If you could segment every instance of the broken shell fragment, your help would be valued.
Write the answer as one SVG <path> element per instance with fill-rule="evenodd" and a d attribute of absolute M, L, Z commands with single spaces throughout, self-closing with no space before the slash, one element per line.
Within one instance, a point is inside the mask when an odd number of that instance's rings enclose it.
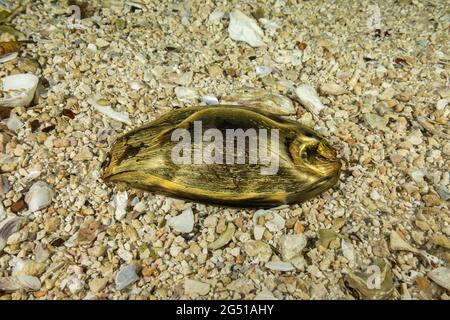
<path fill-rule="evenodd" d="M 378 259 L 373 264 L 368 266 L 364 271 L 358 271 L 348 274 L 345 279 L 347 285 L 354 290 L 360 299 L 377 300 L 390 298 L 394 291 L 393 274 L 389 265 L 385 261 Z"/>
<path fill-rule="evenodd" d="M 320 99 L 316 91 L 312 86 L 308 85 L 299 85 L 295 90 L 295 92 L 300 102 L 307 110 L 311 112 L 315 115 L 319 115 L 319 114 L 325 107 L 320 100 Z"/>
<path fill-rule="evenodd" d="M 257 23 L 254 19 L 247 16 L 239 10 L 235 9 L 230 14 L 230 21 L 228 29 L 229 35 L 231 39 L 238 41 L 242 41 L 247 43 L 253 47 L 259 47 L 264 45 L 264 41 L 262 39 L 264 38 L 264 34 L 263 30 L 259 27 Z"/>
<path fill-rule="evenodd" d="M 438 268 L 431 270 L 433 271 L 428 272 L 427 276 L 436 283 L 444 288 L 448 290 L 450 290 L 450 269 L 445 267 L 440 267 Z"/>
<path fill-rule="evenodd" d="M 86 101 L 90 104 L 99 112 L 105 115 L 114 120 L 122 122 L 129 124 L 131 124 L 131 122 L 129 118 L 128 113 L 124 112 L 119 112 L 112 109 L 110 105 L 105 105 L 103 104 L 101 99 L 99 100 L 95 98 L 90 98 Z"/>
<path fill-rule="evenodd" d="M 275 261 L 270 261 L 265 264 L 266 268 L 276 271 L 279 271 L 286 272 L 295 270 L 294 266 L 289 262 Z"/>
<path fill-rule="evenodd" d="M 19 74 L 7 76 L 2 79 L 3 83 L 3 91 L 6 96 L 0 99 L 0 106 L 13 108 L 16 107 L 26 107 L 30 104 L 33 99 L 39 80 L 35 75 L 26 73 L 28 74 Z"/>
<path fill-rule="evenodd" d="M 255 90 L 251 90 L 238 92 L 231 95 L 226 96 L 222 97 L 222 103 L 231 105 L 252 106 L 259 108 L 264 111 L 270 112 L 279 115 L 292 115 L 296 113 L 296 111 L 292 102 L 290 99 L 282 95 L 269 93 L 263 90 Z"/>
<path fill-rule="evenodd" d="M 218 237 L 215 241 L 208 245 L 209 250 L 216 250 L 228 244 L 232 239 L 234 235 L 236 228 L 233 223 L 228 223 L 226 230 Z"/>
<path fill-rule="evenodd" d="M 37 211 L 46 207 L 50 204 L 54 196 L 54 191 L 47 183 L 40 181 L 34 183 L 28 192 L 25 197 L 25 201 L 27 204 L 30 211 L 33 212 Z"/>
<path fill-rule="evenodd" d="M 21 276 L 0 277 L 0 292 L 5 291 L 9 292 L 10 291 L 24 290 L 27 291 L 38 291 L 41 287 L 41 282 L 37 277 L 25 275 L 19 275 Z"/>
<path fill-rule="evenodd" d="M 193 230 L 194 222 L 194 217 L 193 212 L 191 208 L 186 208 L 180 215 L 173 217 L 169 218 L 167 221 L 167 225 L 174 229 L 176 231 L 183 233 L 188 233 L 192 231 Z"/>
<path fill-rule="evenodd" d="M 0 229 L 0 252 L 6 245 L 7 241 L 10 236 L 19 230 L 24 220 L 25 219 L 16 217 L 17 218 L 13 218 L 6 222 L 4 224 Z"/>

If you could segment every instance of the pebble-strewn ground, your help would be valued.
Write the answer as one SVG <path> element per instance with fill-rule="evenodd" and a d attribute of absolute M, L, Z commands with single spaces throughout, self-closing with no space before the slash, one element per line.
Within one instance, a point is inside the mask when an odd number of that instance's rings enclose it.
<path fill-rule="evenodd" d="M 37 100 L 29 107 L 13 108 L 10 117 L 3 115 L 0 136 L 1 189 L 0 226 L 12 221 L 0 234 L 0 299 L 177 299 L 181 298 L 224 299 L 240 298 L 319 299 L 391 298 L 396 299 L 449 299 L 450 227 L 449 200 L 449 110 L 448 1 L 378 1 L 377 7 L 370 1 L 235 1 L 231 3 L 206 1 L 167 2 L 155 1 L 91 1 L 82 8 L 81 29 L 69 30 L 67 7 L 76 2 L 48 1 L 26 3 L 9 22 L 1 22 L 22 32 L 18 39 L 33 39 L 36 43 L 24 45 L 16 59 L 0 64 L 0 77 L 20 73 L 33 73 L 41 78 Z M 122 191 L 100 179 L 101 164 L 117 136 L 175 108 L 203 103 L 201 98 L 209 93 L 219 99 L 243 88 L 258 88 L 292 98 L 299 122 L 310 124 L 336 147 L 344 164 L 339 185 L 307 203 L 259 211 L 232 209 L 197 204 L 132 190 Z M 229 14 L 234 8 L 255 19 L 264 32 L 263 45 L 257 47 L 229 38 Z M 315 87 L 325 108 L 316 117 L 300 104 L 294 89 L 303 83 Z M 193 211 L 193 232 L 178 233 L 170 217 L 184 214 L 177 220 L 189 224 Z M 368 26 L 379 8 L 381 24 L 375 28 Z M 0 41 L 14 40 L 14 36 L 1 30 Z M 109 107 L 120 114 L 113 121 Z M 226 244 L 210 246 L 220 237 Z M 40 208 L 34 201 L 42 201 L 46 208 Z M 0 2 L 12 9 L 15 3 Z M 45 196 L 54 198 L 47 206 Z M 381 272 L 378 283 L 373 276 Z"/>

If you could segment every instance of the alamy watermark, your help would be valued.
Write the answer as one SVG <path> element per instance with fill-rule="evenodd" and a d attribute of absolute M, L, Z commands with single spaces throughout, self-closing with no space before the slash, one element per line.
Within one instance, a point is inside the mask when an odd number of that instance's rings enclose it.
<path fill-rule="evenodd" d="M 75 5 L 71 5 L 67 8 L 66 12 L 71 15 L 69 16 L 67 21 L 69 30 L 70 29 L 85 29 L 86 27 L 82 25 L 81 16 L 81 10 L 79 6 Z"/>
<path fill-rule="evenodd" d="M 193 137 L 188 129 L 178 128 L 172 132 L 171 140 L 178 143 L 173 147 L 171 155 L 172 161 L 176 164 L 192 164 L 196 165 L 203 164 L 258 164 L 262 165 L 260 171 L 261 175 L 273 175 L 277 174 L 279 167 L 279 129 L 268 129 L 260 128 L 257 130 L 253 128 L 245 129 L 225 129 L 224 132 L 215 128 L 206 129 L 203 133 L 203 128 L 202 121 L 194 121 Z"/>
<path fill-rule="evenodd" d="M 366 284 L 367 288 L 371 290 L 376 289 L 380 289 L 381 287 L 381 271 L 379 266 L 375 265 L 370 265 L 367 269 L 367 273 L 368 273 L 372 274 L 367 278 Z"/>

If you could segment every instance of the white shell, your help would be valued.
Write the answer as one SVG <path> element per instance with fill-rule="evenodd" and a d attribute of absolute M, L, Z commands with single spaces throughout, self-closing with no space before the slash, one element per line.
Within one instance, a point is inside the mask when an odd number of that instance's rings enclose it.
<path fill-rule="evenodd" d="M 428 272 L 427 276 L 436 283 L 441 286 L 448 290 L 450 290 L 450 269 L 445 267 L 440 267 Z"/>
<path fill-rule="evenodd" d="M 247 43 L 253 47 L 259 47 L 265 44 L 263 41 L 264 34 L 263 30 L 259 27 L 257 23 L 254 19 L 247 16 L 239 10 L 235 9 L 230 14 L 230 21 L 228 29 L 229 35 L 231 39 L 238 41 L 243 41 Z"/>
<path fill-rule="evenodd" d="M 18 52 L 12 52 L 7 54 L 6 54 L 0 57 L 0 63 L 4 63 L 10 61 L 14 59 L 18 56 Z"/>
<path fill-rule="evenodd" d="M 268 262 L 264 265 L 269 269 L 279 271 L 285 271 L 283 272 L 291 271 L 295 270 L 294 266 L 291 263 L 287 262 L 275 261 L 271 261 L 269 262 Z"/>
<path fill-rule="evenodd" d="M 321 103 L 321 102 L 319 97 L 316 91 L 312 86 L 306 85 L 299 85 L 295 90 L 295 92 L 301 104 L 311 112 L 316 115 L 319 115 L 320 111 L 326 107 Z"/>
<path fill-rule="evenodd" d="M 219 103 L 218 98 L 216 96 L 212 95 L 206 95 L 201 98 L 202 102 L 203 102 L 208 105 L 218 105 Z"/>
<path fill-rule="evenodd" d="M 41 283 L 39 279 L 33 276 L 23 275 L 19 276 L 5 277 L 0 277 L 0 291 L 15 291 L 19 290 L 32 291 L 38 291 L 41 287 Z"/>
<path fill-rule="evenodd" d="M 191 208 L 186 208 L 180 215 L 173 217 L 169 218 L 167 221 L 167 225 L 174 229 L 176 231 L 183 233 L 188 233 L 192 231 L 193 230 L 194 222 L 194 217 L 193 212 Z"/>
<path fill-rule="evenodd" d="M 194 99 L 198 97 L 197 92 L 197 91 L 191 88 L 185 87 L 176 87 L 175 89 L 175 93 L 177 98 L 182 101 L 185 100 L 190 100 Z"/>
<path fill-rule="evenodd" d="M 114 196 L 113 200 L 113 204 L 115 208 L 115 218 L 118 220 L 122 220 L 126 215 L 126 210 L 128 203 L 128 195 L 126 191 L 122 191 L 124 192 L 119 192 Z"/>
<path fill-rule="evenodd" d="M 127 265 L 121 269 L 120 270 L 117 274 L 115 279 L 116 287 L 117 290 L 122 290 L 124 289 L 138 280 L 139 278 L 136 272 L 136 268 L 135 266 L 130 264 L 131 265 Z"/>
<path fill-rule="evenodd" d="M 95 98 L 88 98 L 88 103 L 92 105 L 97 111 L 105 115 L 114 120 L 122 122 L 129 124 L 131 124 L 131 122 L 129 118 L 128 113 L 124 112 L 119 112 L 112 109 L 110 105 L 106 106 L 101 106 L 103 105 L 98 104 Z"/>
<path fill-rule="evenodd" d="M 51 203 L 54 196 L 54 192 L 52 188 L 46 183 L 42 181 L 36 181 L 32 186 L 25 196 L 25 201 L 27 204 L 30 211 L 34 212 L 46 207 Z"/>
<path fill-rule="evenodd" d="M 255 71 L 257 76 L 259 76 L 263 77 L 271 73 L 272 72 L 272 68 L 267 66 L 257 66 Z"/>
<path fill-rule="evenodd" d="M 24 126 L 24 124 L 15 113 L 11 113 L 9 118 L 8 119 L 6 124 L 9 130 L 13 131 L 14 132 L 18 132 L 16 131 Z"/>
<path fill-rule="evenodd" d="M 35 75 L 27 73 L 28 74 L 19 74 L 7 76 L 2 79 L 3 83 L 3 91 L 8 93 L 9 97 L 4 98 L 0 99 L 0 105 L 7 107 L 25 107 L 29 105 L 33 99 L 39 80 Z"/>

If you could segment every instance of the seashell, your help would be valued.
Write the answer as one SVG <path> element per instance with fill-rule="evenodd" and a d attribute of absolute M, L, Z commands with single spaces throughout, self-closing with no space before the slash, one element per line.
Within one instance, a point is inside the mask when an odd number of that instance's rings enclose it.
<path fill-rule="evenodd" d="M 255 295 L 254 300 L 277 300 L 272 293 L 268 290 L 263 290 L 256 294 L 256 297 Z"/>
<path fill-rule="evenodd" d="M 137 80 L 133 80 L 129 82 L 130 88 L 133 90 L 137 91 L 143 88 L 144 86 L 144 85 L 141 81 Z"/>
<path fill-rule="evenodd" d="M 312 86 L 306 85 L 299 85 L 295 90 L 295 92 L 301 104 L 309 111 L 315 115 L 319 115 L 319 114 L 325 107 L 321 102 L 319 97 L 316 91 Z"/>
<path fill-rule="evenodd" d="M 259 27 L 257 23 L 254 19 L 247 16 L 239 10 L 235 9 L 230 14 L 230 20 L 228 30 L 230 38 L 237 41 L 243 41 L 247 43 L 253 47 L 259 47 L 265 44 L 263 40 L 264 36 L 263 30 Z"/>
<path fill-rule="evenodd" d="M 30 104 L 33 99 L 39 80 L 35 75 L 26 73 L 28 74 L 19 74 L 7 76 L 2 79 L 3 83 L 3 90 L 8 96 L 0 99 L 0 106 L 7 107 L 26 107 Z"/>
<path fill-rule="evenodd" d="M 32 186 L 25 196 L 25 201 L 27 204 L 30 211 L 34 212 L 44 208 L 50 205 L 54 196 L 54 192 L 52 188 L 46 183 L 41 181 L 36 181 Z"/>
<path fill-rule="evenodd" d="M 349 273 L 345 278 L 345 281 L 348 286 L 353 289 L 360 299 L 378 300 L 387 299 L 393 294 L 394 290 L 393 275 L 390 266 L 385 261 L 377 259 L 373 264 L 369 266 L 363 271 L 357 271 Z"/>
<path fill-rule="evenodd" d="M 21 276 L 0 277 L 0 292 L 5 291 L 15 291 L 19 290 L 32 291 L 38 291 L 41 287 L 41 283 L 39 279 L 33 276 L 23 275 L 19 275 Z"/>
<path fill-rule="evenodd" d="M 120 269 L 120 270 L 117 274 L 115 279 L 116 287 L 117 290 L 122 290 L 124 289 L 138 280 L 139 278 L 136 272 L 136 267 L 132 264 L 128 265 L 127 265 Z"/>
<path fill-rule="evenodd" d="M 17 217 L 11 219 L 3 224 L 3 225 L 0 229 L 0 252 L 6 246 L 8 238 L 13 234 L 20 230 L 20 226 L 21 227 L 24 220 L 23 218 L 17 218 Z"/>
<path fill-rule="evenodd" d="M 333 185 L 338 181 L 341 165 L 334 151 L 323 138 L 309 128 L 302 126 L 298 122 L 280 117 L 250 106 L 206 106 L 176 109 L 157 119 L 118 138 L 109 155 L 109 162 L 103 173 L 103 180 L 114 182 L 122 182 L 130 186 L 175 197 L 208 203 L 222 204 L 230 206 L 271 207 L 303 201 L 319 194 Z M 257 128 L 253 130 L 278 130 L 270 149 L 267 142 L 266 156 L 274 162 L 250 164 L 244 158 L 241 165 L 237 163 L 237 154 L 231 153 L 233 157 L 229 163 L 220 163 L 204 161 L 202 155 L 207 153 L 203 151 L 199 158 L 192 160 L 192 153 L 183 151 L 187 158 L 180 156 L 180 146 L 190 146 L 192 137 L 202 133 L 202 128 L 216 128 L 220 132 L 227 129 Z M 181 127 L 186 140 L 181 143 L 176 139 L 172 140 L 172 133 Z M 227 155 L 227 149 L 217 144 L 217 154 Z M 281 219 L 276 219 L 273 228 L 280 229 L 282 223 Z"/>
<path fill-rule="evenodd" d="M 209 22 L 214 23 L 219 22 L 221 20 L 225 13 L 222 11 L 216 8 L 212 13 L 211 12 L 208 18 Z"/>
<path fill-rule="evenodd" d="M 191 208 L 186 208 L 180 215 L 173 217 L 169 218 L 167 221 L 167 225 L 174 229 L 176 231 L 183 233 L 188 233 L 192 231 L 193 230 L 194 222 L 194 217 L 193 212 Z"/>
<path fill-rule="evenodd" d="M 191 88 L 183 87 L 176 87 L 175 90 L 176 98 L 182 101 L 195 99 L 198 97 L 197 92 L 197 91 Z"/>
<path fill-rule="evenodd" d="M 234 235 L 236 229 L 233 223 L 228 223 L 226 230 L 218 237 L 215 241 L 208 245 L 208 249 L 212 250 L 216 250 L 228 244 L 231 240 Z"/>
<path fill-rule="evenodd" d="M 114 196 L 113 200 L 113 204 L 115 208 L 115 218 L 120 221 L 121 220 L 126 216 L 127 211 L 126 211 L 128 204 L 128 195 L 126 191 L 122 191 L 124 192 L 119 192 Z"/>
<path fill-rule="evenodd" d="M 212 95 L 206 95 L 201 97 L 201 101 L 208 105 L 218 105 L 219 103 L 219 102 L 216 96 Z"/>
<path fill-rule="evenodd" d="M 6 124 L 8 129 L 14 132 L 16 132 L 21 128 L 25 125 L 24 124 L 15 113 L 11 112 Z"/>
<path fill-rule="evenodd" d="M 272 72 L 272 68 L 267 66 L 257 66 L 255 72 L 257 76 L 263 77 L 271 73 Z"/>
<path fill-rule="evenodd" d="M 438 267 L 438 268 L 432 270 L 432 271 L 428 272 L 427 276 L 437 284 L 444 288 L 448 290 L 450 290 L 450 268 L 442 267 Z"/>
<path fill-rule="evenodd" d="M 105 115 L 114 120 L 122 122 L 129 124 L 131 124 L 131 122 L 129 118 L 128 113 L 124 112 L 119 112 L 112 109 L 110 105 L 105 105 L 95 98 L 90 98 L 86 101 L 90 104 L 99 112 Z"/>
<path fill-rule="evenodd" d="M 295 270 L 294 266 L 289 262 L 275 261 L 270 261 L 265 264 L 265 267 L 272 270 L 286 272 Z"/>
<path fill-rule="evenodd" d="M 13 60 L 18 57 L 18 52 L 11 52 L 13 53 L 9 53 L 2 56 L 0 56 L 0 63 L 3 63 Z"/>
<path fill-rule="evenodd" d="M 222 103 L 232 105 L 253 106 L 272 113 L 280 115 L 292 115 L 297 113 L 292 102 L 289 98 L 281 95 L 269 93 L 263 90 L 257 90 L 253 89 L 248 91 L 242 91 L 222 98 Z"/>

